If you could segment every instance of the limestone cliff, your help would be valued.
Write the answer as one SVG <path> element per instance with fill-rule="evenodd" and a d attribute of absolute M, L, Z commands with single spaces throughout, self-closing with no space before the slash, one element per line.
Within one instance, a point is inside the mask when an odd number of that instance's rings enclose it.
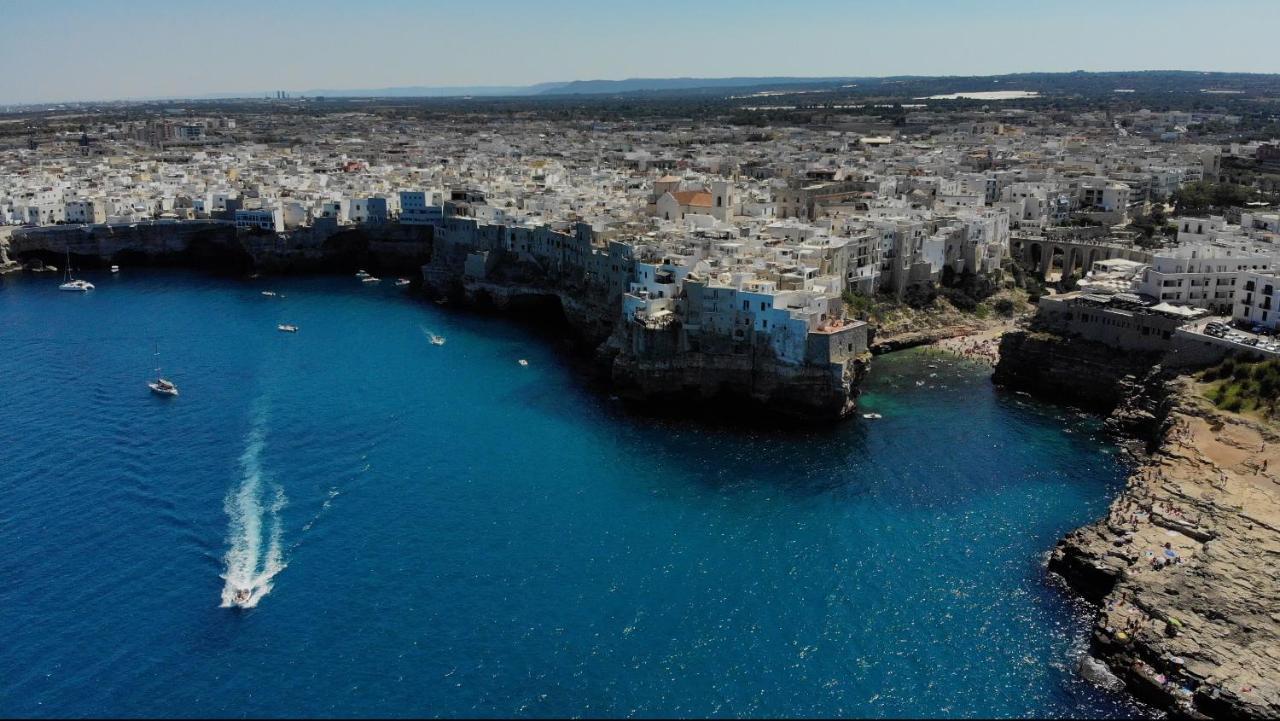
<path fill-rule="evenodd" d="M 1068 535 L 1053 550 L 1049 565 L 1078 592 L 1101 603 L 1095 623 L 1093 651 L 1140 698 L 1181 716 L 1223 718 L 1280 718 L 1280 488 L 1280 435 L 1271 427 L 1211 408 L 1182 379 L 1153 384 L 1116 411 L 1121 415 L 1150 416 L 1154 452 L 1146 456 L 1105 518 Z"/>
<path fill-rule="evenodd" d="M 516 262 L 499 252 L 489 259 L 484 280 L 468 276 L 464 269 L 469 249 L 442 241 L 433 252 L 433 261 L 422 268 L 425 289 L 430 293 L 468 306 L 532 313 L 544 319 L 563 319 L 595 362 L 601 376 L 619 396 L 661 411 L 680 413 L 700 413 L 749 404 L 778 415 L 810 421 L 828 421 L 847 417 L 855 410 L 859 384 L 869 369 L 870 353 L 831 364 L 785 363 L 759 347 L 737 347 L 690 349 L 679 338 L 679 324 L 650 337 L 650 347 L 657 351 L 637 354 L 631 333 L 644 332 L 622 321 L 620 302 L 599 285 L 590 285 L 574 277 L 551 274 L 536 266 Z"/>
<path fill-rule="evenodd" d="M 10 240 L 10 255 L 25 262 L 37 260 L 61 266 L 67 253 L 78 267 L 106 266 L 112 264 L 174 266 L 235 271 L 298 272 L 346 271 L 361 268 L 413 271 L 430 259 L 432 229 L 428 226 L 389 224 L 378 226 L 312 226 L 283 233 L 239 231 L 231 222 L 212 220 L 170 222 L 146 222 L 110 225 L 72 225 L 17 229 Z"/>
<path fill-rule="evenodd" d="M 1158 355 L 1132 352 L 1122 353 L 1102 344 L 1029 329 L 1020 329 L 1006 333 L 1001 339 L 998 364 L 993 375 L 993 383 L 1015 390 L 1025 391 L 1052 401 L 1065 402 L 1107 411 L 1115 407 L 1126 395 L 1122 383 L 1127 379 L 1144 378 L 1160 360 Z"/>

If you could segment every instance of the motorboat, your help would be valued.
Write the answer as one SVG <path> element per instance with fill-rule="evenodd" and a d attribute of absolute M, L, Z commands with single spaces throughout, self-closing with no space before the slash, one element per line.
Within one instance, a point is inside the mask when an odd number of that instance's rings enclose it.
<path fill-rule="evenodd" d="M 179 396 L 178 390 L 175 384 L 168 380 L 163 378 L 159 378 L 148 383 L 148 386 L 155 394 L 173 397 Z"/>
<path fill-rule="evenodd" d="M 865 413 L 861 415 L 865 419 L 880 419 L 883 417 L 881 414 L 872 412 L 873 413 Z"/>
<path fill-rule="evenodd" d="M 231 600 L 232 605 L 240 607 L 247 607 L 252 599 L 253 593 L 252 589 L 248 588 L 237 588 L 234 593 Z"/>
<path fill-rule="evenodd" d="M 373 284 L 380 283 L 382 279 L 369 275 L 362 278 L 362 282 L 368 284 Z"/>
<path fill-rule="evenodd" d="M 434 301 L 437 305 L 445 306 L 448 302 L 448 298 L 439 298 Z"/>
<path fill-rule="evenodd" d="M 273 291 L 263 291 L 262 290 L 261 295 L 268 297 L 273 297 L 277 296 L 277 293 Z"/>
<path fill-rule="evenodd" d="M 114 274 L 119 272 L 120 268 L 118 265 L 113 265 L 111 266 L 110 267 L 110 272 Z"/>
<path fill-rule="evenodd" d="M 279 324 L 277 327 L 278 330 L 283 332 L 294 333 L 298 332 L 298 326 L 291 324 Z"/>
<path fill-rule="evenodd" d="M 362 269 L 356 272 L 355 277 L 362 279 L 370 277 L 370 273 Z"/>
<path fill-rule="evenodd" d="M 411 280 L 404 278 L 399 278 L 395 283 L 396 287 L 402 287 L 407 286 L 411 284 Z"/>
<path fill-rule="evenodd" d="M 443 346 L 447 340 L 442 336 L 437 335 L 433 333 L 429 335 L 429 340 L 432 345 Z"/>
<path fill-rule="evenodd" d="M 529 362 L 525 359 L 519 359 L 518 361 L 519 365 L 524 366 L 528 366 Z"/>

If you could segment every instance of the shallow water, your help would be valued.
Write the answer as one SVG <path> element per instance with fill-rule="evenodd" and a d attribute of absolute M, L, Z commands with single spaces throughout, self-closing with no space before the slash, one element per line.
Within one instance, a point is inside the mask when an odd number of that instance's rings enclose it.
<path fill-rule="evenodd" d="M 0 545 L 0 639 L 0 710 L 9 715 L 629 715 L 978 716 L 1137 715 L 1142 710 L 1079 681 L 1072 670 L 1089 623 L 1042 569 L 1043 554 L 1065 532 L 1102 514 L 1124 471 L 1093 420 L 992 390 L 982 366 L 914 351 L 876 359 L 861 410 L 885 415 L 818 430 L 755 430 L 637 416 L 583 385 L 556 344 L 508 320 L 454 313 L 383 284 L 373 289 L 347 278 L 238 281 L 193 274 L 125 269 L 119 276 L 88 275 L 99 289 L 85 295 L 58 293 L 56 279 L 12 275 L 0 281 Z M 226 576 L 256 585 L 255 609 L 223 609 Z M 182 394 L 170 400 L 148 393 L 157 339 L 165 372 Z M 301 326 L 297 335 L 275 331 L 285 322 Z"/>

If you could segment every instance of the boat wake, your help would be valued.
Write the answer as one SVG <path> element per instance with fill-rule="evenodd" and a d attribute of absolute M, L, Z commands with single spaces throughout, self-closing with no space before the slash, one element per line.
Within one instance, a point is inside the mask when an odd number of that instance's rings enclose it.
<path fill-rule="evenodd" d="M 248 437 L 246 448 L 240 459 L 242 478 L 240 484 L 229 492 L 223 505 L 229 519 L 226 570 L 222 576 L 225 581 L 221 596 L 221 607 L 253 608 L 271 591 L 273 578 L 286 567 L 282 549 L 282 526 L 280 513 L 288 503 L 283 488 L 273 482 L 263 471 L 261 457 L 265 441 L 265 414 L 258 414 Z"/>

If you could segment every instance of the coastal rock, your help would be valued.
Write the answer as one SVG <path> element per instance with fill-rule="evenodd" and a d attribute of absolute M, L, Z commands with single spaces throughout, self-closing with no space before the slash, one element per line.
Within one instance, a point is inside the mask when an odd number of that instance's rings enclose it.
<path fill-rule="evenodd" d="M 1159 361 L 1158 355 L 1139 353 L 1119 353 L 1104 344 L 1031 329 L 1017 329 L 1004 334 L 1000 342 L 999 360 L 992 378 L 994 383 L 1015 390 L 1024 391 L 1051 401 L 1070 403 L 1109 412 L 1127 396 L 1123 382 L 1146 378 Z"/>
<path fill-rule="evenodd" d="M 238 230 L 232 222 L 218 220 L 191 220 L 102 225 L 67 225 L 17 229 L 10 240 L 9 254 L 23 261 L 61 264 L 68 253 L 77 267 L 104 267 L 112 264 L 174 266 L 237 271 L 255 270 L 281 273 L 345 271 L 360 267 L 408 271 L 415 270 L 431 257 L 432 227 L 395 224 L 353 227 L 322 224 L 283 233 Z"/>
<path fill-rule="evenodd" d="M 1077 593 L 1100 602 L 1094 630 L 1094 653 L 1141 699 L 1188 718 L 1280 718 L 1280 573 L 1274 560 L 1280 556 L 1280 475 L 1279 437 L 1271 426 L 1218 411 L 1199 398 L 1188 379 L 1170 383 L 1138 383 L 1146 397 L 1126 401 L 1117 411 L 1129 415 L 1139 406 L 1147 428 L 1157 428 L 1158 440 L 1110 508 L 1107 517 L 1067 535 L 1052 552 L 1049 564 Z"/>
<path fill-rule="evenodd" d="M 1123 688 L 1124 684 L 1103 662 L 1091 656 L 1086 655 L 1082 657 L 1077 669 L 1081 676 L 1093 684 L 1110 691 L 1117 691 Z"/>

